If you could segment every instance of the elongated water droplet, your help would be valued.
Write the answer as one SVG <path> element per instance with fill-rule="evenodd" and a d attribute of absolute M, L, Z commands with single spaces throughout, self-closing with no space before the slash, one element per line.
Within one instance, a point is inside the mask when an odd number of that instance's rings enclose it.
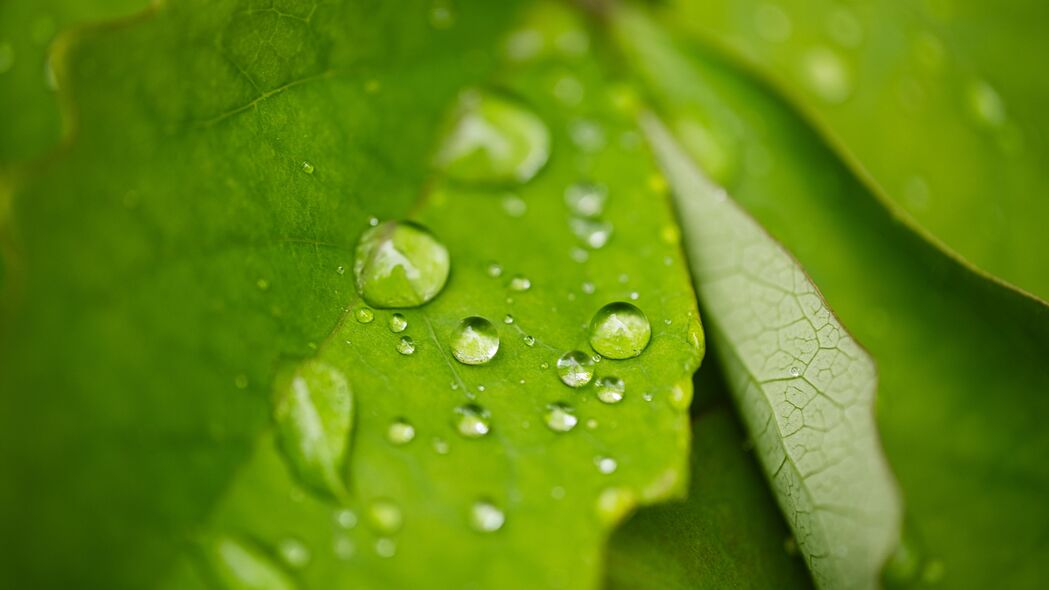
<path fill-rule="evenodd" d="M 479 532 L 489 533 L 499 530 L 503 525 L 505 521 L 505 513 L 490 501 L 484 500 L 473 503 L 470 513 L 470 524 L 473 529 Z"/>
<path fill-rule="evenodd" d="M 398 341 L 396 348 L 399 353 L 406 356 L 412 355 L 415 351 L 416 347 L 412 338 L 408 336 L 402 336 Z"/>
<path fill-rule="evenodd" d="M 613 359 L 625 359 L 639 356 L 648 344 L 651 336 L 651 326 L 645 314 L 634 305 L 624 302 L 614 302 L 604 306 L 595 314 L 590 326 L 590 345 L 602 356 Z"/>
<path fill-rule="evenodd" d="M 407 319 L 401 313 L 394 313 L 389 320 L 389 326 L 391 331 L 395 333 L 399 333 L 404 331 L 408 325 Z"/>
<path fill-rule="evenodd" d="M 549 157 L 550 137 L 548 129 L 539 117 L 516 102 L 489 94 L 472 91 L 462 94 L 452 132 L 445 140 L 436 157 L 436 164 L 455 180 L 483 183 L 527 182 L 544 166 Z"/>
<path fill-rule="evenodd" d="M 358 242 L 354 267 L 357 290 L 370 305 L 382 308 L 413 307 L 421 305 L 433 299 L 444 287 L 449 273 L 450 261 L 447 249 L 425 228 L 415 223 L 399 221 L 388 221 L 366 230 Z"/>
<path fill-rule="evenodd" d="M 455 426 L 457 431 L 463 436 L 467 438 L 479 438 L 488 434 L 491 428 L 489 412 L 481 406 L 474 404 L 467 404 L 456 408 Z"/>
<path fill-rule="evenodd" d="M 366 307 L 361 307 L 356 309 L 354 313 L 355 317 L 359 323 L 366 324 L 372 322 L 374 319 L 374 312 L 370 308 Z"/>
<path fill-rule="evenodd" d="M 522 292 L 527 291 L 532 287 L 530 279 L 521 275 L 517 275 L 510 280 L 509 287 L 512 291 Z"/>
<path fill-rule="evenodd" d="M 391 423 L 387 430 L 387 439 L 391 444 L 398 445 L 403 445 L 412 441 L 415 436 L 415 429 L 408 421 L 402 418 L 398 418 Z"/>
<path fill-rule="evenodd" d="M 299 365 L 293 374 L 281 381 L 275 397 L 274 412 L 281 447 L 293 470 L 305 486 L 336 499 L 343 494 L 344 488 L 340 474 L 348 450 L 353 419 L 353 402 L 351 388 L 342 373 L 323 362 L 310 360 Z"/>
<path fill-rule="evenodd" d="M 558 359 L 557 364 L 558 373 L 562 382 L 570 387 L 577 388 L 587 385 L 591 380 L 593 376 L 593 363 L 589 355 L 581 351 L 575 350 L 566 353 Z"/>
<path fill-rule="evenodd" d="M 475 316 L 464 319 L 451 334 L 451 345 L 452 353 L 459 362 L 469 365 L 478 365 L 485 364 L 493 358 L 498 351 L 500 342 L 498 334 L 493 324 L 487 319 Z"/>
<path fill-rule="evenodd" d="M 544 415 L 544 419 L 548 427 L 552 430 L 556 432 L 562 433 L 570 431 L 577 425 L 578 419 L 574 413 L 574 408 L 567 403 L 557 402 L 547 406 L 547 410 Z"/>
<path fill-rule="evenodd" d="M 387 499 L 378 499 L 371 502 L 368 508 L 367 516 L 369 525 L 378 533 L 387 535 L 395 533 L 400 530 L 403 523 L 403 516 L 400 508 L 394 501 Z"/>
<path fill-rule="evenodd" d="M 279 542 L 277 549 L 283 561 L 291 567 L 295 569 L 300 569 L 306 566 L 309 562 L 311 558 L 311 551 L 298 539 L 289 537 L 284 539 Z"/>
<path fill-rule="evenodd" d="M 621 378 L 608 376 L 599 379 L 596 385 L 596 394 L 599 400 L 607 404 L 616 404 L 622 400 L 625 392 L 625 384 Z"/>
<path fill-rule="evenodd" d="M 205 554 L 212 573 L 219 584 L 228 590 L 295 590 L 297 585 L 291 576 L 260 548 L 230 536 L 221 536 L 207 541 Z"/>

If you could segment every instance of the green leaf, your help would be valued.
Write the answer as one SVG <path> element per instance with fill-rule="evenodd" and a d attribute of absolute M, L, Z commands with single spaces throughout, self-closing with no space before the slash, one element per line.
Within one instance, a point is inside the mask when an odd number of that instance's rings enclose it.
<path fill-rule="evenodd" d="M 644 126 L 671 185 L 684 231 L 697 290 L 708 314 L 725 372 L 744 420 L 754 436 L 760 458 L 818 586 L 826 588 L 876 588 L 882 567 L 899 537 L 901 507 L 892 479 L 879 446 L 872 413 L 877 374 L 872 360 L 848 334 L 795 260 L 720 188 L 706 179 L 653 115 L 648 115 Z"/>
<path fill-rule="evenodd" d="M 218 577 L 228 586 L 342 586 L 592 587 L 598 580 L 604 542 L 611 528 L 636 506 L 680 495 L 686 484 L 691 377 L 703 352 L 702 333 L 667 196 L 651 183 L 659 174 L 606 68 L 589 54 L 591 34 L 562 9 L 542 5 L 513 32 L 514 7 L 483 2 L 457 4 L 452 23 L 429 4 L 298 3 L 257 9 L 236 1 L 163 3 L 140 22 L 74 35 L 59 64 L 60 88 L 75 99 L 79 127 L 69 147 L 15 187 L 3 227 L 8 265 L 0 340 L 0 463 L 4 468 L 0 528 L 21 532 L 4 550 L 4 579 L 26 587 L 203 587 Z M 550 158 L 530 182 L 476 183 L 444 178 L 430 163 L 452 129 L 463 92 L 479 89 L 533 113 L 549 131 Z M 419 222 L 447 248 L 452 269 L 442 290 L 425 306 L 395 311 L 367 309 L 354 286 L 355 248 L 374 218 Z M 561 383 L 555 365 L 563 352 L 588 349 L 593 314 L 612 301 L 632 301 L 651 321 L 651 339 L 637 358 L 596 362 L 594 383 L 576 390 Z M 496 356 L 479 366 L 460 364 L 450 348 L 464 317 L 490 319 L 501 339 Z M 347 382 L 326 377 L 290 398 L 281 375 L 308 374 L 322 365 L 340 372 Z M 607 187 L 603 210 L 580 209 L 565 191 L 582 185 Z M 235 539 L 235 563 L 208 558 L 208 539 Z M 626 386 L 618 403 L 598 400 L 597 380 L 617 378 Z M 464 413 L 486 423 L 483 436 L 464 438 L 457 422 Z M 525 54 L 512 42 L 523 32 L 540 41 L 539 51 Z M 406 265 L 393 265 L 413 287 Z M 328 499 L 345 486 L 344 502 Z"/>
<path fill-rule="evenodd" d="M 640 24 L 618 21 L 627 33 L 617 36 L 669 119 L 689 119 L 694 112 L 737 130 L 740 153 L 764 153 L 745 162 L 732 196 L 799 259 L 841 319 L 879 366 L 877 421 L 882 443 L 905 502 L 904 540 L 889 569 L 891 585 L 941 584 L 955 588 L 1036 587 L 1045 574 L 1045 555 L 1044 524 L 1049 517 L 1044 498 L 1049 489 L 1049 472 L 1042 458 L 1049 452 L 1049 436 L 1041 423 L 1049 412 L 1049 372 L 1043 358 L 1049 347 L 1049 307 L 978 274 L 929 242 L 885 206 L 862 179 L 857 178 L 803 119 L 764 85 L 698 47 L 685 50 L 641 33 Z"/>
<path fill-rule="evenodd" d="M 1049 251 L 1049 235 L 1042 229 L 1047 216 L 1045 168 L 1049 153 L 1045 138 L 1049 125 L 1044 106 L 1049 99 L 1049 80 L 1033 73 L 1049 46 L 1041 25 L 1049 19 L 1049 4 L 1038 0 L 1010 2 L 1007 8 L 975 0 L 918 3 L 868 2 L 844 4 L 835 0 L 697 2 L 681 0 L 668 3 L 661 11 L 661 22 L 696 39 L 708 40 L 755 67 L 834 143 L 854 170 L 868 171 L 891 202 L 971 262 L 1044 298 L 1049 297 L 1049 276 L 1042 261 L 1029 253 Z M 730 158 L 743 159 L 751 156 L 738 151 Z"/>

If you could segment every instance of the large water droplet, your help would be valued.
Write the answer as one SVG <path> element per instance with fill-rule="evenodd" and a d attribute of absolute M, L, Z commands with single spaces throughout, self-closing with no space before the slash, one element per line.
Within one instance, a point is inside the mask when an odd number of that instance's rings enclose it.
<path fill-rule="evenodd" d="M 361 296 L 371 305 L 382 308 L 411 307 L 419 306 L 433 299 L 445 285 L 449 273 L 450 261 L 447 249 L 425 228 L 415 223 L 399 221 L 388 221 L 366 230 L 358 242 L 354 267 L 357 288 Z"/>
<path fill-rule="evenodd" d="M 391 500 L 387 499 L 378 499 L 371 502 L 367 511 L 368 522 L 375 531 L 381 534 L 393 534 L 400 530 L 403 523 L 403 516 L 399 506 Z"/>
<path fill-rule="evenodd" d="M 353 416 L 353 400 L 349 384 L 340 371 L 320 361 L 306 361 L 288 378 L 282 379 L 275 397 L 274 412 L 281 447 L 293 470 L 304 484 L 314 490 L 336 498 L 343 494 L 344 488 L 340 474 L 348 450 Z"/>
<path fill-rule="evenodd" d="M 436 162 L 450 177 L 461 181 L 485 183 L 527 182 L 545 165 L 549 157 L 550 139 L 548 128 L 538 116 L 513 101 L 485 93 L 473 91 L 463 94 L 458 107 L 457 117 L 451 134 L 447 137 L 437 155 Z"/>
<path fill-rule="evenodd" d="M 207 542 L 205 554 L 212 573 L 221 586 L 229 590 L 295 590 L 297 585 L 290 575 L 260 548 L 229 536 L 222 536 Z"/>
<path fill-rule="evenodd" d="M 577 425 L 578 419 L 574 413 L 574 408 L 567 403 L 557 402 L 547 406 L 546 412 L 544 415 L 544 419 L 548 427 L 553 431 L 562 433 L 570 431 Z"/>
<path fill-rule="evenodd" d="M 473 503 L 470 513 L 470 524 L 473 529 L 479 532 L 493 532 L 499 530 L 503 525 L 505 521 L 505 516 L 502 510 L 489 501 L 484 500 Z"/>
<path fill-rule="evenodd" d="M 600 378 L 596 384 L 596 394 L 599 400 L 607 404 L 615 404 L 622 401 L 625 391 L 625 384 L 623 380 L 617 377 L 609 377 Z"/>
<path fill-rule="evenodd" d="M 456 408 L 455 428 L 463 436 L 467 438 L 479 438 L 488 434 L 491 428 L 490 421 L 490 413 L 484 408 L 475 404 L 467 404 Z"/>
<path fill-rule="evenodd" d="M 412 441 L 415 436 L 415 429 L 408 421 L 402 418 L 398 418 L 391 423 L 387 430 L 387 439 L 391 444 L 398 445 L 403 445 Z"/>
<path fill-rule="evenodd" d="M 632 304 L 624 302 L 614 302 L 604 306 L 595 314 L 590 326 L 590 345 L 604 357 L 614 359 L 625 359 L 639 356 L 651 340 L 651 327 L 647 318 L 641 310 Z"/>
<path fill-rule="evenodd" d="M 410 336 L 402 336 L 398 341 L 396 348 L 399 353 L 406 356 L 412 355 L 416 349 L 414 341 Z"/>
<path fill-rule="evenodd" d="M 404 331 L 408 325 L 407 319 L 401 313 L 394 313 L 389 320 L 389 326 L 391 331 L 395 333 L 399 333 Z"/>
<path fill-rule="evenodd" d="M 592 360 L 589 355 L 581 351 L 575 350 L 566 353 L 558 359 L 557 364 L 558 373 L 562 382 L 571 387 L 576 388 L 582 387 L 588 384 L 591 380 L 594 373 Z"/>
<path fill-rule="evenodd" d="M 469 365 L 478 365 L 485 364 L 493 358 L 498 351 L 500 342 L 498 334 L 493 324 L 487 319 L 475 316 L 464 319 L 453 332 L 451 339 L 451 346 L 453 354 L 459 362 Z"/>

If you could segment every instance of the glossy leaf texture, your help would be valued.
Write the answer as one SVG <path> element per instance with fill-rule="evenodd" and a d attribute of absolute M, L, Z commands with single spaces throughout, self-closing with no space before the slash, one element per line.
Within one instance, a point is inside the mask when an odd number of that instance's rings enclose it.
<path fill-rule="evenodd" d="M 1049 5 L 1038 0 L 1022 0 L 1000 5 L 971 0 L 921 2 L 762 0 L 706 2 L 675 0 L 660 7 L 660 22 L 696 40 L 722 47 L 756 69 L 793 103 L 838 149 L 854 169 L 867 171 L 893 207 L 899 207 L 945 244 L 981 268 L 1044 298 L 1049 297 L 1049 276 L 1042 261 L 1031 253 L 1049 251 L 1049 237 L 1042 229 L 1047 216 L 1045 168 L 1049 163 L 1049 121 L 1044 106 L 1049 99 L 1049 80 L 1033 73 L 1049 47 L 1043 28 L 1049 16 Z"/>
<path fill-rule="evenodd" d="M 714 143 L 740 156 L 738 178 L 731 195 L 798 258 L 847 328 L 870 353 L 880 369 L 876 419 L 886 453 L 901 490 L 905 508 L 903 540 L 886 569 L 887 585 L 917 586 L 939 583 L 952 587 L 1035 586 L 1044 576 L 1044 552 L 1045 494 L 1049 487 L 1049 472 L 1040 458 L 1049 450 L 1049 438 L 1041 424 L 1049 413 L 1049 372 L 1042 359 L 1049 346 L 1049 312 L 1045 305 L 974 272 L 929 242 L 886 207 L 813 130 L 765 84 L 711 51 L 657 36 L 639 13 L 626 13 L 616 20 L 617 38 L 651 92 L 660 113 L 687 129 L 690 120 L 713 121 L 716 128 L 735 130 L 735 144 Z M 712 157 L 700 144 L 684 142 L 698 164 L 706 168 Z"/>
<path fill-rule="evenodd" d="M 594 36 L 563 8 L 542 4 L 526 12 L 504 5 L 189 2 L 162 3 L 134 21 L 67 36 L 55 62 L 61 91 L 75 108 L 78 125 L 65 148 L 16 185 L 3 227 L 6 265 L 0 350 L 0 459 L 4 467 L 2 528 L 22 532 L 3 541 L 4 578 L 19 586 L 291 588 L 340 584 L 365 586 L 593 587 L 599 580 L 604 542 L 611 528 L 636 506 L 682 495 L 686 485 L 691 379 L 703 352 L 702 333 L 669 202 L 621 87 L 594 53 Z M 452 270 L 439 293 L 419 307 L 383 311 L 365 306 L 353 282 L 358 238 L 385 220 L 410 220 L 427 228 L 446 247 Z M 549 130 L 549 156 L 532 178 L 445 177 L 437 152 L 460 127 L 462 102 L 480 94 L 514 105 Z M 594 383 L 576 390 L 560 382 L 555 363 L 564 352 L 589 349 L 592 316 L 606 303 L 626 300 L 644 311 L 651 329 L 636 359 L 596 361 Z M 481 342 L 466 365 L 451 351 L 465 318 L 485 317 L 498 335 L 497 352 Z M 502 166 L 500 111 L 480 135 L 479 154 Z M 602 207 L 583 207 L 565 195 L 603 190 Z M 514 132 L 526 144 L 538 135 Z"/>

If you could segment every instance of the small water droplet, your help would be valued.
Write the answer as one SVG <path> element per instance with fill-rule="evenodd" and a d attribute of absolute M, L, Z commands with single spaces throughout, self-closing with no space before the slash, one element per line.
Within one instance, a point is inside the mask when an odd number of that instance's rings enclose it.
<path fill-rule="evenodd" d="M 596 384 L 596 394 L 599 400 L 607 404 L 615 404 L 620 402 L 623 398 L 625 390 L 625 384 L 623 380 L 617 377 L 608 376 L 598 380 Z"/>
<path fill-rule="evenodd" d="M 446 455 L 450 451 L 450 447 L 447 441 L 443 439 L 439 438 L 434 438 L 432 441 L 432 447 L 435 452 L 440 455 Z"/>
<path fill-rule="evenodd" d="M 527 203 L 518 196 L 511 194 L 504 196 L 502 203 L 502 208 L 507 215 L 514 218 L 519 218 L 524 216 L 527 211 Z"/>
<path fill-rule="evenodd" d="M 589 218 L 599 217 L 603 213 L 607 197 L 607 188 L 601 185 L 585 182 L 578 182 L 570 185 L 566 188 L 564 195 L 565 201 L 572 213 L 580 217 Z"/>
<path fill-rule="evenodd" d="M 374 312 L 370 308 L 366 307 L 361 307 L 356 309 L 354 313 L 356 318 L 359 323 L 366 324 L 371 323 L 374 319 Z"/>
<path fill-rule="evenodd" d="M 379 557 L 388 558 L 392 557 L 396 554 L 397 546 L 395 540 L 388 538 L 381 538 L 375 541 L 375 552 Z"/>
<path fill-rule="evenodd" d="M 356 552 L 356 546 L 350 538 L 343 534 L 339 534 L 334 536 L 332 543 L 332 550 L 337 559 L 344 561 L 351 559 Z"/>
<path fill-rule="evenodd" d="M 497 278 L 501 276 L 503 272 L 503 268 L 498 262 L 492 262 L 487 265 L 486 270 L 487 275 L 493 278 Z"/>
<path fill-rule="evenodd" d="M 581 290 L 586 294 L 593 294 L 595 291 L 595 287 L 593 283 L 589 282 L 584 282 L 581 287 Z"/>
<path fill-rule="evenodd" d="M 407 444 L 413 440 L 415 436 L 415 429 L 408 421 L 402 418 L 398 418 L 391 423 L 387 430 L 387 439 L 390 443 L 398 446 Z"/>
<path fill-rule="evenodd" d="M 369 226 L 374 227 L 378 225 L 379 224 L 379 220 L 376 216 L 373 216 L 369 217 L 368 222 Z"/>
<path fill-rule="evenodd" d="M 509 288 L 513 291 L 520 292 L 528 291 L 532 285 L 530 279 L 521 275 L 514 276 L 509 284 Z"/>
<path fill-rule="evenodd" d="M 613 359 L 625 359 L 638 356 L 648 345 L 651 335 L 651 327 L 647 318 L 641 310 L 632 304 L 624 302 L 614 302 L 604 306 L 596 313 L 590 325 L 590 345 L 602 356 Z"/>
<path fill-rule="evenodd" d="M 531 179 L 546 163 L 549 157 L 550 143 L 549 130 L 539 117 L 519 104 L 506 99 L 470 90 L 461 96 L 453 130 L 442 144 L 435 161 L 449 176 L 461 181 L 486 183 L 514 181 L 522 183 Z"/>
<path fill-rule="evenodd" d="M 309 562 L 311 558 L 311 552 L 300 540 L 290 537 L 281 540 L 278 544 L 277 549 L 283 561 L 289 565 L 292 569 L 300 569 L 306 566 Z"/>
<path fill-rule="evenodd" d="M 852 73 L 843 58 L 835 51 L 827 47 L 815 47 L 805 53 L 802 64 L 803 68 L 803 78 L 811 91 L 826 102 L 832 104 L 838 104 L 843 102 L 852 94 Z"/>
<path fill-rule="evenodd" d="M 535 345 L 536 341 L 536 340 L 533 336 L 529 335 L 524 335 L 523 338 L 524 343 L 529 347 L 533 347 Z"/>
<path fill-rule="evenodd" d="M 406 356 L 411 355 L 415 352 L 416 349 L 415 344 L 412 338 L 408 336 L 402 336 L 398 342 L 396 348 L 399 353 Z"/>
<path fill-rule="evenodd" d="M 413 307 L 421 305 L 431 300 L 443 289 L 449 273 L 450 261 L 447 248 L 423 226 L 409 222 L 388 221 L 364 231 L 357 245 L 354 269 L 358 292 L 372 306 L 384 308 Z"/>
<path fill-rule="evenodd" d="M 654 398 L 653 394 L 650 392 L 646 392 L 642 395 L 642 399 L 646 402 L 652 402 Z"/>
<path fill-rule="evenodd" d="M 506 314 L 504 318 L 504 324 L 512 324 L 514 323 L 514 319 L 512 315 L 510 314 Z"/>
<path fill-rule="evenodd" d="M 493 324 L 485 318 L 474 316 L 463 319 L 451 336 L 451 343 L 452 353 L 459 362 L 469 365 L 480 365 L 489 362 L 498 352 L 500 342 L 498 334 Z"/>
<path fill-rule="evenodd" d="M 566 353 L 558 359 L 556 364 L 559 376 L 562 382 L 567 385 L 574 388 L 579 388 L 588 384 L 591 380 L 593 376 L 593 363 L 588 355 L 582 351 L 575 350 Z"/>
<path fill-rule="evenodd" d="M 790 18 L 780 7 L 774 4 L 761 4 L 754 13 L 754 22 L 756 30 L 761 37 L 767 41 L 774 42 L 786 41 L 791 35 L 793 27 Z"/>
<path fill-rule="evenodd" d="M 302 169 L 306 174 L 311 175 L 315 172 L 315 165 L 307 161 L 302 161 Z"/>
<path fill-rule="evenodd" d="M 586 425 L 587 429 L 591 430 L 595 430 L 599 425 L 598 421 L 593 418 L 591 418 L 586 421 Z"/>
<path fill-rule="evenodd" d="M 488 434 L 491 428 L 490 421 L 490 415 L 488 411 L 480 406 L 475 404 L 467 404 L 456 408 L 455 426 L 458 433 L 467 438 L 479 438 Z"/>
<path fill-rule="evenodd" d="M 631 490 L 624 488 L 614 487 L 603 490 L 597 499 L 596 510 L 598 518 L 605 524 L 613 524 L 619 521 L 635 506 L 636 502 L 635 494 Z"/>
<path fill-rule="evenodd" d="M 356 513 L 349 509 L 344 508 L 337 510 L 334 514 L 334 519 L 337 525 L 341 528 L 349 530 L 355 528 L 358 522 L 358 519 Z"/>
<path fill-rule="evenodd" d="M 485 500 L 475 502 L 471 508 L 469 521 L 472 528 L 477 531 L 487 533 L 494 532 L 502 528 L 505 521 L 505 515 L 502 510 L 489 501 Z"/>
<path fill-rule="evenodd" d="M 544 361 L 540 364 L 540 368 L 544 370 L 549 369 L 550 366 L 549 363 L 548 363 Z"/>
<path fill-rule="evenodd" d="M 638 300 L 640 296 L 638 292 L 634 291 L 629 294 L 629 298 L 634 301 Z"/>
<path fill-rule="evenodd" d="M 508 37 L 504 45 L 506 55 L 513 61 L 526 61 L 536 56 L 542 48 L 544 42 L 542 33 L 534 29 L 523 29 L 514 32 Z"/>
<path fill-rule="evenodd" d="M 264 291 L 268 290 L 270 285 L 268 281 L 263 278 L 259 278 L 256 284 L 259 290 Z"/>
<path fill-rule="evenodd" d="M 586 262 L 589 258 L 589 252 L 585 249 L 576 247 L 571 250 L 570 255 L 571 259 L 576 262 L 581 264 Z"/>
<path fill-rule="evenodd" d="M 798 367 L 794 366 L 789 368 L 789 374 L 793 377 L 799 377 L 801 374 L 801 369 Z"/>
<path fill-rule="evenodd" d="M 392 332 L 397 333 L 403 332 L 407 328 L 408 324 L 407 319 L 401 313 L 393 313 L 389 320 L 389 327 Z"/>
<path fill-rule="evenodd" d="M 400 530 L 403 524 L 403 516 L 400 508 L 396 503 L 389 499 L 377 499 L 372 501 L 368 508 L 367 515 L 369 525 L 377 532 L 381 534 L 393 534 Z"/>
<path fill-rule="evenodd" d="M 582 119 L 573 122 L 570 127 L 569 133 L 574 145 L 584 152 L 591 153 L 600 151 L 606 145 L 605 132 L 596 122 Z"/>
<path fill-rule="evenodd" d="M 613 233 L 613 226 L 610 222 L 603 220 L 596 220 L 577 217 L 570 219 L 570 227 L 574 235 L 587 246 L 592 249 L 601 249 L 607 244 Z"/>
<path fill-rule="evenodd" d="M 557 402 L 547 406 L 547 409 L 544 418 L 545 422 L 550 429 L 556 432 L 562 433 L 571 431 L 578 424 L 578 419 L 574 413 L 574 408 L 568 404 L 563 402 Z"/>
<path fill-rule="evenodd" d="M 1001 127 L 1006 121 L 1006 112 L 1004 103 L 999 94 L 989 83 L 983 80 L 978 80 L 971 83 L 967 89 L 967 99 L 970 112 L 977 122 L 987 127 Z"/>
<path fill-rule="evenodd" d="M 617 461 L 613 458 L 605 456 L 597 456 L 594 461 L 600 473 L 608 475 L 615 472 L 618 466 Z"/>

